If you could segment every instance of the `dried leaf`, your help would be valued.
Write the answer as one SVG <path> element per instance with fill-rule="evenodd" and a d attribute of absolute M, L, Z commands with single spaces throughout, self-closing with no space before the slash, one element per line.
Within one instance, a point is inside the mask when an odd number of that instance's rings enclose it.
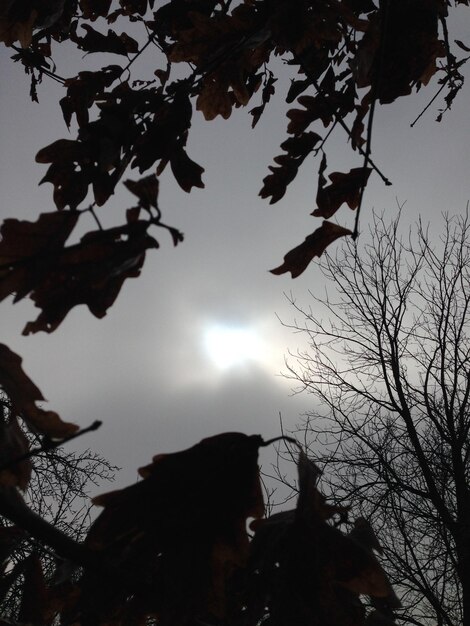
<path fill-rule="evenodd" d="M 66 212 L 62 213 L 56 212 L 41 214 L 36 222 L 21 221 L 14 219 L 8 219 L 3 222 L 0 231 L 0 300 L 15 292 L 15 302 L 20 300 L 36 287 L 43 274 L 48 271 L 50 265 L 60 253 L 79 219 L 79 213 Z"/>
<path fill-rule="evenodd" d="M 36 405 L 44 399 L 41 392 L 24 372 L 21 365 L 22 359 L 5 345 L 0 343 L 0 386 L 11 401 L 13 414 L 20 415 L 25 421 L 30 429 L 53 439 L 61 439 L 77 431 L 79 426 L 71 423 L 63 422 L 55 412 L 44 410 Z"/>
<path fill-rule="evenodd" d="M 144 208 L 149 208 L 151 207 L 158 208 L 158 202 L 159 182 L 157 176 L 153 174 L 137 181 L 129 180 L 124 181 L 124 184 L 131 193 L 138 197 L 140 206 Z"/>
<path fill-rule="evenodd" d="M 275 78 L 272 72 L 269 72 L 265 81 L 262 92 L 262 104 L 259 106 L 252 109 L 249 113 L 253 116 L 252 127 L 253 128 L 255 127 L 264 111 L 266 106 L 275 92 L 274 84 L 277 82 L 277 78 Z"/>
<path fill-rule="evenodd" d="M 8 423 L 0 418 L 0 457 L 2 465 L 7 465 L 27 453 L 29 449 L 28 441 L 26 437 L 19 426 L 16 418 L 12 418 Z M 31 478 L 32 464 L 30 459 L 15 463 L 5 469 L 0 471 L 0 484 L 10 486 L 16 486 L 24 491 L 27 487 Z"/>
<path fill-rule="evenodd" d="M 288 184 L 294 180 L 300 166 L 308 155 L 314 150 L 316 145 L 322 138 L 317 134 L 312 132 L 307 132 L 300 135 L 288 139 L 281 144 L 281 148 L 287 153 L 277 156 L 274 160 L 279 166 L 268 166 L 272 173 L 263 179 L 263 186 L 259 193 L 260 197 L 265 198 L 271 197 L 270 204 L 274 204 L 278 201 L 285 195 Z"/>
<path fill-rule="evenodd" d="M 8 14 L 9 3 L 6 3 L 5 9 L 2 9 L 0 15 L 0 41 L 2 41 L 8 46 L 12 46 L 18 40 L 23 50 L 30 46 L 32 39 L 33 28 L 36 22 L 38 15 L 38 11 L 31 7 L 24 19 L 18 20 L 14 18 L 10 18 Z"/>
<path fill-rule="evenodd" d="M 242 582 L 244 615 L 248 615 L 247 623 L 260 623 L 269 616 L 270 624 L 296 624 L 300 626 L 322 626 L 326 624 L 338 626 L 364 626 L 365 609 L 359 597 L 363 594 L 389 598 L 393 591 L 380 565 L 373 554 L 326 521 L 333 515 L 338 514 L 341 522 L 346 520 L 347 509 L 329 504 L 319 488 L 318 483 L 321 472 L 314 462 L 301 453 L 298 461 L 299 481 L 299 496 L 295 511 L 284 511 L 251 525 L 255 532 L 252 544 L 252 554 L 247 573 Z"/>
<path fill-rule="evenodd" d="M 359 516 L 354 523 L 354 527 L 351 531 L 348 536 L 362 546 L 370 551 L 374 550 L 380 554 L 384 554 L 382 548 L 369 521 Z"/>
<path fill-rule="evenodd" d="M 204 188 L 204 184 L 201 177 L 205 169 L 189 158 L 185 150 L 181 148 L 174 151 L 171 156 L 170 161 L 171 168 L 176 180 L 181 188 L 185 191 L 189 193 L 193 187 Z"/>
<path fill-rule="evenodd" d="M 327 246 L 340 237 L 353 234 L 350 230 L 330 222 L 324 221 L 321 227 L 320 227 L 307 237 L 303 243 L 290 251 L 285 255 L 283 264 L 276 268 L 270 271 L 274 274 L 279 275 L 290 271 L 293 279 L 301 274 L 315 256 L 321 256 Z"/>
<path fill-rule="evenodd" d="M 387 8 L 386 20 L 382 15 L 382 10 L 372 15 L 366 33 L 360 42 L 354 61 L 357 87 L 374 86 L 375 94 L 381 103 L 390 103 L 399 97 L 410 94 L 414 85 L 426 84 L 437 69 L 436 59 L 445 55 L 445 49 L 438 37 L 438 26 L 440 2 L 431 3 L 426 0 L 406 0 L 406 2 L 391 3 Z"/>
<path fill-rule="evenodd" d="M 232 96 L 228 91 L 228 85 L 219 82 L 212 75 L 204 79 L 203 84 L 198 96 L 196 103 L 196 109 L 202 112 L 206 120 L 213 120 L 219 115 L 224 119 L 228 119 L 231 114 L 234 101 Z"/>
<path fill-rule="evenodd" d="M 221 617 L 225 611 L 227 582 L 232 572 L 246 562 L 249 546 L 246 524 L 247 517 L 260 517 L 264 511 L 257 460 L 261 437 L 244 435 L 240 433 L 225 433 L 204 440 L 186 451 L 156 456 L 152 464 L 139 471 L 146 478 L 135 485 L 95 498 L 93 503 L 105 506 L 104 510 L 91 527 L 87 540 L 89 546 L 110 555 L 119 566 L 130 572 L 130 578 L 141 577 L 143 570 L 152 582 L 147 591 L 140 590 L 141 600 L 163 623 L 186 624 L 193 617 L 209 612 Z M 91 571 L 83 581 L 84 597 L 82 612 L 118 613 L 126 603 L 128 592 L 116 593 L 106 598 L 93 592 L 93 577 Z"/>
<path fill-rule="evenodd" d="M 322 217 L 327 219 L 334 215 L 339 208 L 343 203 L 347 203 L 351 209 L 356 209 L 359 204 L 362 189 L 367 183 L 368 178 L 372 170 L 369 168 L 360 167 L 351 169 L 348 173 L 334 172 L 328 176 L 332 182 L 329 186 L 325 186 L 325 179 L 323 175 L 323 170 L 319 175 L 319 182 L 317 194 L 317 208 L 313 211 L 312 215 Z"/>
<path fill-rule="evenodd" d="M 105 35 L 96 30 L 90 24 L 82 24 L 82 28 L 86 31 L 86 35 L 82 37 L 75 36 L 73 39 L 80 49 L 90 53 L 100 52 L 111 53 L 127 56 L 131 53 L 137 53 L 139 48 L 137 41 L 125 33 L 119 35 L 109 28 L 107 35 Z"/>
<path fill-rule="evenodd" d="M 36 320 L 27 324 L 22 334 L 34 333 L 39 331 L 52 332 L 56 329 L 73 307 L 85 303 L 92 314 L 99 318 L 105 316 L 108 308 L 114 303 L 126 278 L 138 276 L 145 259 L 146 249 L 158 247 L 158 243 L 146 233 L 150 222 L 138 221 L 114 228 L 87 233 L 78 244 L 65 248 L 61 252 L 47 268 L 40 280 L 37 280 L 29 296 L 42 311 Z"/>

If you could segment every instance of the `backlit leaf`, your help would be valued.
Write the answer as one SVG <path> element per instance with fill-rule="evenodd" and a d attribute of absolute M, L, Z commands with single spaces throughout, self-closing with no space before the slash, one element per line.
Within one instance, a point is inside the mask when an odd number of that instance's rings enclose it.
<path fill-rule="evenodd" d="M 312 215 L 322 217 L 327 219 L 334 215 L 338 209 L 343 203 L 347 203 L 351 209 L 356 209 L 359 205 L 360 198 L 362 189 L 367 183 L 368 178 L 372 169 L 360 167 L 351 169 L 348 173 L 335 172 L 329 175 L 331 182 L 330 186 L 324 184 L 325 179 L 322 172 L 319 177 L 319 184 L 317 194 L 317 208 L 313 211 Z"/>
<path fill-rule="evenodd" d="M 225 433 L 204 440 L 186 451 L 155 456 L 152 464 L 140 470 L 144 480 L 127 488 L 97 497 L 94 503 L 106 507 L 90 529 L 87 540 L 89 546 L 111 556 L 118 565 L 138 577 L 144 570 L 152 581 L 148 590 L 141 590 L 141 602 L 165 624 L 189 624 L 194 617 L 209 612 L 223 618 L 226 602 L 226 586 L 233 571 L 243 565 L 248 557 L 249 543 L 246 528 L 247 517 L 260 517 L 264 511 L 257 460 L 259 447 L 263 442 L 260 436 L 249 436 L 238 433 Z M 129 592 L 122 589 L 122 597 L 115 591 L 110 595 L 96 593 L 96 581 L 91 572 L 84 578 L 82 612 L 96 616 L 105 611 L 119 612 L 125 604 Z"/>
<path fill-rule="evenodd" d="M 315 256 L 320 256 L 325 251 L 326 247 L 340 237 L 353 234 L 350 230 L 325 220 L 321 226 L 307 237 L 303 243 L 290 251 L 285 255 L 283 264 L 271 271 L 271 273 L 279 275 L 290 271 L 293 279 L 301 274 Z"/>
<path fill-rule="evenodd" d="M 7 422 L 0 419 L 0 457 L 2 465 L 7 465 L 27 453 L 29 449 L 28 441 L 26 437 L 19 426 L 16 418 L 12 418 Z M 32 469 L 31 461 L 28 459 L 18 463 L 14 463 L 5 469 L 0 471 L 0 484 L 5 485 L 14 485 L 25 491 L 30 480 Z"/>
<path fill-rule="evenodd" d="M 77 431 L 79 426 L 61 420 L 57 413 L 40 408 L 37 403 L 45 401 L 41 392 L 24 372 L 21 365 L 22 359 L 5 345 L 0 343 L 0 386 L 11 401 L 13 415 L 21 415 L 31 430 L 38 432 L 54 439 L 61 439 Z"/>

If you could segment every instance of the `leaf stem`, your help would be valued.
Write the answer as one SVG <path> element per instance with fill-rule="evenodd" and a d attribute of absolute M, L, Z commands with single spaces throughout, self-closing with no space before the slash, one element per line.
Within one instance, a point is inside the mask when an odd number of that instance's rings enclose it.
<path fill-rule="evenodd" d="M 352 138 L 352 132 L 343 119 L 336 110 L 334 110 L 330 103 L 321 90 L 317 81 L 311 74 L 301 59 L 297 54 L 293 53 L 294 60 L 298 63 L 308 79 L 317 91 L 317 93 L 330 109 L 335 119 L 347 134 L 349 138 Z M 390 180 L 385 176 L 371 158 L 363 149 L 360 145 L 357 145 L 357 149 L 361 155 L 362 155 L 366 158 L 366 162 L 373 168 L 383 181 L 386 186 L 391 186 L 392 184 Z"/>
<path fill-rule="evenodd" d="M 32 449 L 26 453 L 7 462 L 0 466 L 0 472 L 40 454 L 54 449 L 88 432 L 95 431 L 102 425 L 102 421 L 96 420 L 91 425 L 76 432 L 60 440 L 54 440 L 47 438 L 43 441 L 43 444 Z"/>

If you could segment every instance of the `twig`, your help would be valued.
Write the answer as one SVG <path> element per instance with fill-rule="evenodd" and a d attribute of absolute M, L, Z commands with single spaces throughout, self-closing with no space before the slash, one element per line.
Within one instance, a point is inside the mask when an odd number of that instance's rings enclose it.
<path fill-rule="evenodd" d="M 102 232 L 103 228 L 103 227 L 94 209 L 94 205 L 92 203 L 86 210 L 90 212 L 95 220 L 100 231 L 101 230 Z"/>
<path fill-rule="evenodd" d="M 289 436 L 285 435 L 280 435 L 282 436 L 275 437 L 266 441 L 264 441 L 260 446 L 265 447 L 279 441 L 289 442 L 290 443 L 301 449 L 301 446 L 299 442 L 295 439 Z"/>
<path fill-rule="evenodd" d="M 414 127 L 414 126 L 429 108 L 437 98 L 443 90 L 449 80 L 449 76 L 446 76 L 443 81 L 442 85 L 426 106 L 424 108 L 416 118 L 410 125 L 410 127 Z"/>
<path fill-rule="evenodd" d="M 28 452 L 0 466 L 0 471 L 2 471 L 40 454 L 54 449 L 88 432 L 97 430 L 102 425 L 102 421 L 96 420 L 91 425 L 76 432 L 58 441 L 46 438 L 42 445 L 32 449 Z"/>
<path fill-rule="evenodd" d="M 103 559 L 92 551 L 86 546 L 75 541 L 63 532 L 43 519 L 28 507 L 18 492 L 12 487 L 1 487 L 0 492 L 0 514 L 5 517 L 19 527 L 25 530 L 33 537 L 53 548 L 58 554 L 64 558 L 71 560 L 79 565 L 104 570 Z"/>
<path fill-rule="evenodd" d="M 375 94 L 373 92 L 372 99 L 369 111 L 367 130 L 367 138 L 366 147 L 364 155 L 364 162 L 363 166 L 364 172 L 367 165 L 371 151 L 371 146 L 373 122 L 376 102 Z M 359 233 L 359 220 L 366 183 L 365 179 L 360 190 L 358 205 L 356 213 L 353 232 L 351 236 L 354 242 L 357 238 Z M 372 88 L 372 92 L 376 91 Z"/>
<path fill-rule="evenodd" d="M 370 161 L 371 148 L 373 124 L 375 109 L 378 95 L 380 91 L 381 75 L 382 69 L 384 65 L 384 59 L 389 13 L 389 0 L 385 0 L 380 9 L 381 14 L 380 35 L 378 54 L 378 66 L 372 81 L 370 93 L 371 101 L 369 111 L 367 129 L 367 136 L 366 147 L 364 153 L 364 162 L 363 167 L 364 171 Z M 352 236 L 354 242 L 358 237 L 360 213 L 361 209 L 366 185 L 365 179 L 360 190 L 359 200 L 356 214 Z"/>
<path fill-rule="evenodd" d="M 311 74 L 299 56 L 293 53 L 294 60 L 298 63 L 308 79 L 317 91 L 317 93 L 323 101 L 323 102 L 327 104 L 331 111 L 335 119 L 345 131 L 350 138 L 352 138 L 352 132 L 343 119 L 332 106 L 321 90 L 317 81 Z M 356 145 L 360 154 L 366 157 L 367 163 L 373 168 L 383 181 L 385 185 L 390 186 L 392 185 L 391 181 L 385 176 L 371 158 L 372 157 L 366 155 L 366 153 L 360 145 Z"/>

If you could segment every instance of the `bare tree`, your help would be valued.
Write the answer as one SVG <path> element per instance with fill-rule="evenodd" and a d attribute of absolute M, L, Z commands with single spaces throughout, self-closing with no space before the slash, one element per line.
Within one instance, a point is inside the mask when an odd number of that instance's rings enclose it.
<path fill-rule="evenodd" d="M 308 349 L 295 353 L 295 364 L 288 363 L 289 375 L 315 399 L 298 430 L 322 465 L 327 465 L 331 492 L 337 498 L 350 503 L 354 512 L 372 522 L 382 541 L 387 570 L 400 591 L 403 607 L 399 612 L 403 624 L 470 626 L 470 402 L 470 224 L 468 215 L 461 217 L 444 216 L 444 234 L 435 240 L 420 221 L 406 238 L 400 236 L 399 217 L 391 224 L 376 216 L 367 244 L 347 243 L 337 258 L 327 257 L 321 266 L 333 289 L 324 298 L 311 294 L 315 304 L 307 308 L 290 298 L 299 316 L 290 326 L 308 336 Z"/>
<path fill-rule="evenodd" d="M 92 520 L 89 492 L 92 487 L 114 480 L 114 474 L 118 468 L 96 453 L 89 450 L 81 452 L 69 451 L 53 445 L 49 447 L 38 435 L 19 426 L 17 417 L 13 414 L 8 397 L 0 389 L 0 435 L 11 439 L 11 426 L 15 425 L 15 437 L 19 440 L 23 438 L 38 452 L 33 457 L 11 467 L 30 474 L 24 496 L 25 502 L 33 512 L 76 541 L 83 541 Z M 50 548 L 0 516 L 0 550 L 2 559 L 0 577 L 0 602 L 2 618 L 19 619 L 22 610 L 24 590 L 28 584 L 27 580 L 35 576 L 34 570 L 40 567 L 46 577 L 60 583 L 61 563 L 67 578 L 71 576 L 70 565 L 62 559 Z"/>

